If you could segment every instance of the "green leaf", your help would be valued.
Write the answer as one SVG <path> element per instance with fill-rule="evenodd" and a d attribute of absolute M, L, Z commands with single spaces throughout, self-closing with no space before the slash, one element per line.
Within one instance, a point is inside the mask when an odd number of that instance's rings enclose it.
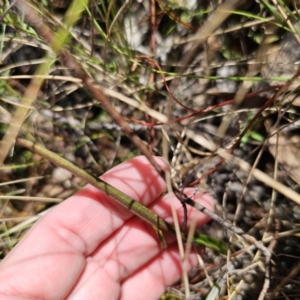
<path fill-rule="evenodd" d="M 199 245 L 204 246 L 217 251 L 220 253 L 225 255 L 227 252 L 227 247 L 226 243 L 216 238 L 211 237 L 203 234 L 198 234 L 198 235 L 194 237 L 193 241 L 194 243 Z"/>

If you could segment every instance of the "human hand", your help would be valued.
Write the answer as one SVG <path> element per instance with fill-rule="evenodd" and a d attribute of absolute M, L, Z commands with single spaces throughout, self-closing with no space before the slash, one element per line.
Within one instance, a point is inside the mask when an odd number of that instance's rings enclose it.
<path fill-rule="evenodd" d="M 163 251 L 157 235 L 151 226 L 142 221 L 102 192 L 89 185 L 53 209 L 45 216 L 36 223 L 28 233 L 0 264 L 0 299 L 14 300 L 27 299 L 110 299 L 158 299 L 166 288 L 178 280 L 181 275 L 181 260 L 179 255 L 175 237 L 166 235 L 167 249 Z M 152 210 L 167 221 L 172 223 L 172 217 L 170 203 L 175 196 L 170 194 L 160 196 L 165 189 L 165 183 L 145 157 L 140 156 L 129 160 L 110 170 L 101 177 L 105 181 Z M 209 195 L 197 194 L 194 199 L 209 209 L 213 211 L 213 202 Z M 198 212 L 194 216 L 199 227 L 208 221 L 208 217 Z M 188 268 L 190 269 L 197 264 L 196 253 L 189 255 Z M 182 206 L 177 199 L 175 202 L 179 220 L 183 220 Z M 161 167 L 166 170 L 166 164 L 159 158 L 155 158 Z M 192 195 L 193 191 L 189 190 L 187 194 Z M 191 208 L 188 208 L 188 214 L 191 215 Z"/>

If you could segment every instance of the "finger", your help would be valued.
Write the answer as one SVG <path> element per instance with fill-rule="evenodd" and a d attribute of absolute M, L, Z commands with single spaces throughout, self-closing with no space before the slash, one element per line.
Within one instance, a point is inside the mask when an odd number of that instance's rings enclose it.
<path fill-rule="evenodd" d="M 17 245 L 0 266 L 0 292 L 20 291 L 20 295 L 48 299 L 59 299 L 64 298 L 80 275 L 85 266 L 85 257 L 94 251 L 97 246 L 119 227 L 131 216 L 124 208 L 116 204 L 104 193 L 90 186 L 88 186 L 55 208 L 35 225 L 21 242 Z M 165 188 L 165 183 L 145 157 L 138 157 L 125 162 L 112 170 L 102 178 L 112 185 L 117 185 L 125 193 L 146 205 L 159 196 Z M 157 157 L 157 162 L 166 170 L 166 165 Z M 63 289 L 57 289 L 58 285 Z"/>
<path fill-rule="evenodd" d="M 196 227 L 200 227 L 208 222 L 210 219 L 209 217 L 201 212 L 197 211 L 189 206 L 187 206 L 187 220 L 185 220 L 183 205 L 181 203 L 173 194 L 168 194 L 160 199 L 158 206 L 156 202 L 149 205 L 149 209 L 150 209 L 155 213 L 160 216 L 166 221 L 171 224 L 173 224 L 172 207 L 173 200 L 174 202 L 178 218 L 181 225 L 185 221 L 187 221 L 187 227 L 189 227 L 192 219 L 193 219 L 193 222 L 196 222 Z M 184 193 L 193 200 L 199 203 L 211 211 L 214 211 L 214 204 L 212 198 L 209 194 L 205 193 L 195 192 L 195 188 L 184 188 Z"/>
<path fill-rule="evenodd" d="M 166 287 L 170 286 L 177 282 L 182 277 L 183 264 L 178 251 L 178 247 L 176 243 L 173 243 L 167 250 L 162 252 L 152 260 L 134 273 L 123 282 L 121 284 L 121 295 L 120 299 L 125 300 L 134 300 L 143 299 L 154 300 L 159 299 L 161 295 L 166 291 Z M 191 252 L 185 264 L 185 267 L 187 272 L 197 265 L 197 257 L 195 252 Z"/>

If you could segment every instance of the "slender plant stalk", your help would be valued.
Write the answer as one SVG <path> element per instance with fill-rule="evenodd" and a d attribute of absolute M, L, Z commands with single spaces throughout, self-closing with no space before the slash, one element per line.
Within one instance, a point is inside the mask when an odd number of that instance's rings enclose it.
<path fill-rule="evenodd" d="M 163 219 L 158 216 L 146 207 L 128 196 L 111 185 L 81 169 L 65 159 L 36 143 L 18 137 L 17 143 L 22 146 L 40 155 L 55 164 L 69 171 L 76 176 L 100 190 L 104 192 L 124 207 L 131 211 L 140 218 L 153 226 L 156 231 L 165 231 L 175 233 L 174 227 Z M 196 244 L 206 246 L 215 250 L 221 253 L 226 253 L 226 245 L 221 241 L 201 234 L 194 237 L 193 242 Z M 181 237 L 185 242 L 187 238 L 183 232 L 180 232 Z"/>

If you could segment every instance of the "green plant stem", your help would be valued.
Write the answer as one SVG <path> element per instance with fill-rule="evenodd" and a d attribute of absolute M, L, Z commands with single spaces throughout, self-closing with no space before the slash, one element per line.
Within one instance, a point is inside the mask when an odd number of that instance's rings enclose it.
<path fill-rule="evenodd" d="M 140 218 L 154 227 L 155 231 L 165 231 L 175 233 L 174 227 L 163 219 L 158 216 L 142 204 L 134 200 L 109 184 L 83 170 L 58 155 L 35 143 L 18 137 L 17 143 L 22 146 L 40 155 L 57 165 L 69 171 L 76 176 L 100 190 L 104 192 L 124 207 L 131 211 Z M 206 246 L 222 253 L 226 253 L 226 247 L 225 243 L 213 238 L 203 235 L 196 235 L 192 241 L 196 244 Z M 186 241 L 187 237 L 182 231 L 180 234 L 182 239 Z"/>

